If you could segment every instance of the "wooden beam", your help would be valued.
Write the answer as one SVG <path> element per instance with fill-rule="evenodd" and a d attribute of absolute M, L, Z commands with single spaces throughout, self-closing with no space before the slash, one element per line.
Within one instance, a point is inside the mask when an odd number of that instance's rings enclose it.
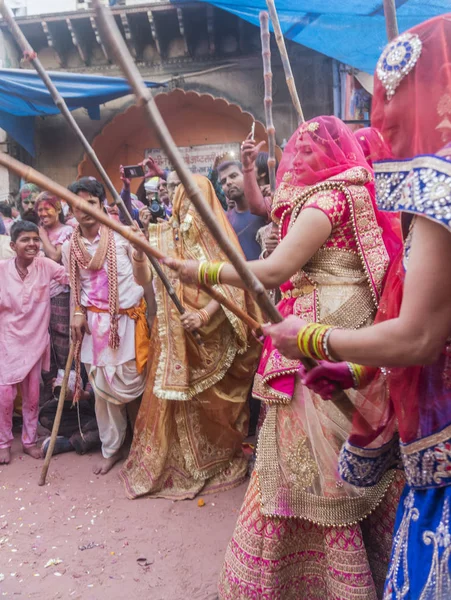
<path fill-rule="evenodd" d="M 214 55 L 216 50 L 215 42 L 214 27 L 214 7 L 210 5 L 206 5 L 207 21 L 207 28 L 209 48 L 210 55 Z"/>
<path fill-rule="evenodd" d="M 69 31 L 71 35 L 73 45 L 76 47 L 79 54 L 81 58 L 85 65 L 88 65 L 88 59 L 89 59 L 87 50 L 80 41 L 77 35 L 72 22 L 70 18 L 66 18 L 65 20 Z"/>
<path fill-rule="evenodd" d="M 185 56 L 186 55 L 190 54 L 189 53 L 188 43 L 186 33 L 184 22 L 183 12 L 181 8 L 177 8 L 177 14 L 179 29 L 181 35 L 184 41 Z"/>
<path fill-rule="evenodd" d="M 60 47 L 55 38 L 50 30 L 47 22 L 44 19 L 41 23 L 43 31 L 46 37 L 48 46 L 54 49 L 57 55 L 60 64 L 64 66 L 65 62 L 64 57 Z"/>
<path fill-rule="evenodd" d="M 107 61 L 110 63 L 112 62 L 104 45 L 102 41 L 98 32 L 97 25 L 95 18 L 91 15 L 89 18 L 91 25 L 92 28 L 95 35 L 96 42 L 98 43 L 101 48 L 104 55 Z"/>
<path fill-rule="evenodd" d="M 148 19 L 150 26 L 152 35 L 157 51 L 161 58 L 163 58 L 162 55 L 161 45 L 157 30 L 152 11 L 148 9 L 147 14 Z"/>
<path fill-rule="evenodd" d="M 121 12 L 120 17 L 126 40 L 130 49 L 134 53 L 135 59 L 138 54 L 138 44 L 136 39 L 132 32 L 128 16 L 126 12 Z"/>

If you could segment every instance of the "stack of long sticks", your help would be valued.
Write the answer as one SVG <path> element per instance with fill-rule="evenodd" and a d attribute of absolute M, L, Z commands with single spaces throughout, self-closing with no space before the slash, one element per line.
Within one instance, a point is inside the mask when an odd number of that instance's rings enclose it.
<path fill-rule="evenodd" d="M 269 17 L 267 11 L 262 11 L 259 16 L 260 22 L 260 28 L 262 49 L 262 53 L 264 76 L 264 85 L 265 93 L 264 100 L 266 127 L 268 138 L 268 166 L 271 195 L 274 196 L 276 189 L 276 171 L 275 142 L 275 129 L 273 121 L 272 101 L 272 81 L 271 56 L 270 44 Z"/>
<path fill-rule="evenodd" d="M 203 197 L 201 190 L 197 185 L 159 112 L 151 93 L 145 85 L 137 67 L 130 53 L 111 13 L 99 0 L 94 0 L 97 20 L 101 36 L 125 75 L 136 97 L 136 104 L 144 107 L 146 115 L 171 163 L 177 172 L 188 196 L 217 241 L 221 248 L 235 267 L 247 289 L 251 292 L 262 309 L 274 322 L 280 322 L 282 318 L 268 296 L 263 285 L 248 268 L 244 259 L 229 239 L 225 235 L 215 217 L 213 212 Z"/>
<path fill-rule="evenodd" d="M 155 129 L 162 146 L 175 168 L 188 195 L 206 224 L 237 271 L 245 285 L 261 308 L 273 322 L 282 322 L 282 317 L 270 299 L 261 283 L 250 270 L 241 255 L 226 236 L 215 219 L 214 213 L 210 208 L 186 165 L 161 116 L 150 92 L 145 85 L 120 33 L 110 11 L 98 0 L 94 0 L 98 20 L 104 37 L 116 57 L 136 96 L 137 104 L 144 107 L 151 124 Z M 150 258 L 161 259 L 162 255 L 132 230 L 117 223 L 101 212 L 89 206 L 65 188 L 29 167 L 0 152 L 0 164 L 20 175 L 24 179 L 32 182 L 66 200 L 70 206 L 75 207 L 96 219 L 101 223 L 116 231 L 142 250 Z M 333 401 L 348 419 L 353 406 L 343 392 L 338 392 Z M 301 362 L 309 369 L 316 365 L 315 361 L 304 357 Z"/>

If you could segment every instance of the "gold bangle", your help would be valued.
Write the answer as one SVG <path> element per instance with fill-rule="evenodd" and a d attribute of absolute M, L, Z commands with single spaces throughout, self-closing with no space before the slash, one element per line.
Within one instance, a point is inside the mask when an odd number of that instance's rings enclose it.
<path fill-rule="evenodd" d="M 84 313 L 80 311 L 77 311 L 72 314 L 75 316 L 84 316 L 85 318 L 85 313 Z"/>
<path fill-rule="evenodd" d="M 209 323 L 210 319 L 210 315 L 206 309 L 199 309 L 197 312 L 201 320 L 202 324 L 202 325 L 206 325 Z"/>
<path fill-rule="evenodd" d="M 216 280 L 217 280 L 216 283 L 219 284 L 220 284 L 220 276 L 223 269 L 226 263 L 224 262 L 222 262 L 219 267 L 218 270 Z"/>

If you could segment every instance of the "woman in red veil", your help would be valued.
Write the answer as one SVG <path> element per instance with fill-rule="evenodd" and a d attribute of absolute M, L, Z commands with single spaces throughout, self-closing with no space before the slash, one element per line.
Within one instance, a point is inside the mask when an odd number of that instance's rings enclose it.
<path fill-rule="evenodd" d="M 304 386 L 297 376 L 300 360 L 286 360 L 267 338 L 254 385 L 253 395 L 267 404 L 267 413 L 259 437 L 256 464 L 233 537 L 228 548 L 219 583 L 220 600 L 254 599 L 305 600 L 338 598 L 376 600 L 381 594 L 390 552 L 389 543 L 394 524 L 395 510 L 401 487 L 393 472 L 386 474 L 373 489 L 359 489 L 341 481 L 338 472 L 338 452 L 348 436 L 351 424 L 335 407 Z M 284 316 L 297 315 L 312 323 L 332 323 L 342 327 L 362 328 L 372 323 L 391 258 L 400 246 L 386 219 L 375 207 L 373 178 L 361 149 L 349 128 L 337 118 L 325 116 L 306 122 L 296 131 L 285 148 L 278 172 L 278 186 L 273 205 L 273 219 L 279 222 L 281 242 L 268 259 L 247 263 L 268 289 L 281 286 L 282 298 L 278 308 Z M 213 283 L 218 280 L 241 288 L 243 284 L 230 264 L 168 261 L 186 282 L 197 282 L 199 277 Z"/>
<path fill-rule="evenodd" d="M 390 146 L 384 139 L 381 133 L 375 127 L 367 127 L 355 131 L 354 134 L 359 144 L 370 167 L 373 167 L 373 163 L 382 160 L 391 159 L 393 156 Z"/>
<path fill-rule="evenodd" d="M 341 452 L 340 471 L 344 480 L 357 486 L 374 486 L 393 463 L 401 457 L 407 482 L 399 505 L 391 560 L 385 587 L 384 600 L 442 600 L 451 598 L 451 529 L 450 525 L 451 479 L 451 146 L 451 13 L 428 21 L 401 35 L 386 47 L 377 65 L 372 122 L 390 143 L 396 160 L 375 164 L 378 207 L 387 212 L 401 211 L 405 238 L 403 251 L 391 269 L 374 326 L 361 330 L 310 327 L 294 316 L 266 330 L 281 354 L 292 359 L 304 355 L 329 360 L 351 362 L 332 365 L 325 363 L 303 377 L 305 383 L 325 397 L 330 397 L 332 383 L 363 388 L 361 402 L 357 404 L 351 434 Z M 365 388 L 372 370 L 378 372 Z M 380 393 L 385 386 L 386 396 Z"/>

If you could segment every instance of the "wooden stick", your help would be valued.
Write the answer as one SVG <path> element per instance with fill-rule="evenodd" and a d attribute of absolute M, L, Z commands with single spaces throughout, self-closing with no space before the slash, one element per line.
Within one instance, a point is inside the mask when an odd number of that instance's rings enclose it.
<path fill-rule="evenodd" d="M 39 486 L 43 486 L 46 482 L 46 478 L 50 463 L 53 453 L 60 425 L 63 409 L 67 391 L 67 387 L 70 374 L 74 357 L 75 345 L 73 341 L 70 346 L 69 354 L 66 363 L 64 375 L 59 396 L 56 414 L 51 434 L 49 445 L 46 453 L 45 460 L 43 465 L 38 483 Z"/>
<path fill-rule="evenodd" d="M 187 194 L 205 223 L 236 270 L 246 288 L 251 294 L 264 313 L 272 322 L 277 323 L 282 322 L 283 318 L 269 297 L 263 285 L 248 267 L 245 260 L 222 230 L 213 212 L 196 183 L 173 139 L 158 109 L 151 93 L 145 86 L 140 73 L 124 41 L 110 10 L 102 4 L 101 0 L 93 0 L 101 36 L 115 57 L 130 85 L 136 97 L 136 105 L 144 107 L 147 116 L 165 152 L 178 174 Z M 353 410 L 352 404 L 346 394 L 340 390 L 333 401 L 347 419 Z M 310 369 L 317 365 L 316 361 L 305 357 L 300 360 L 306 368 Z"/>
<path fill-rule="evenodd" d="M 121 235 L 129 241 L 140 248 L 149 258 L 152 257 L 158 260 L 165 258 L 165 255 L 150 245 L 148 241 L 131 229 L 109 218 L 104 212 L 94 208 L 64 187 L 39 172 L 4 153 L 0 151 L 0 164 L 9 170 L 14 172 L 23 179 L 34 183 L 43 189 L 46 189 L 67 202 L 71 207 L 82 211 L 91 216 L 104 225 L 112 229 Z M 253 320 L 236 305 L 221 294 L 210 288 L 206 288 L 206 291 L 219 302 L 221 302 L 229 310 L 253 328 L 260 327 L 260 325 L 257 321 Z"/>
<path fill-rule="evenodd" d="M 86 153 L 99 173 L 111 195 L 113 200 L 112 205 L 116 204 L 123 215 L 126 221 L 131 226 L 135 224 L 121 197 L 117 192 L 111 180 L 92 147 L 75 120 L 64 99 L 60 94 L 33 49 L 17 24 L 11 11 L 4 0 L 0 0 L 0 12 L 7 23 L 10 31 L 19 46 L 22 50 L 25 57 L 31 62 L 50 93 L 54 102 L 80 141 Z M 161 280 L 171 299 L 174 303 L 179 313 L 184 314 L 185 310 L 171 285 L 171 284 L 155 257 L 148 255 L 150 261 L 157 275 Z"/>
<path fill-rule="evenodd" d="M 390 42 L 398 36 L 399 32 L 397 20 L 395 0 L 383 0 L 384 8 L 384 12 L 386 24 L 386 29 L 388 41 Z"/>
<path fill-rule="evenodd" d="M 39 187 L 48 191 L 67 202 L 72 209 L 77 209 L 92 217 L 102 224 L 112 229 L 134 244 L 138 246 L 148 255 L 150 255 L 158 260 L 164 258 L 163 254 L 152 246 L 132 229 L 112 219 L 104 212 L 91 206 L 90 204 L 71 192 L 67 189 L 31 167 L 20 162 L 3 152 L 0 152 L 0 164 L 9 170 L 14 172 L 27 181 L 34 183 Z"/>
<path fill-rule="evenodd" d="M 276 190 L 276 168 L 275 145 L 275 129 L 273 121 L 273 114 L 272 107 L 273 103 L 272 96 L 272 81 L 273 77 L 271 67 L 270 33 L 269 30 L 269 16 L 266 11 L 262 11 L 259 16 L 260 22 L 260 27 L 262 50 L 265 95 L 264 100 L 266 127 L 268 138 L 268 168 L 271 194 L 273 198 Z"/>
<path fill-rule="evenodd" d="M 248 327 L 255 331 L 257 335 L 261 335 L 261 324 L 245 312 L 238 306 L 214 288 L 206 285 L 202 285 L 201 288 L 212 298 L 222 305 L 236 316 L 242 320 Z"/>
<path fill-rule="evenodd" d="M 153 247 L 143 237 L 139 235 L 133 230 L 109 218 L 104 212 L 94 208 L 64 187 L 39 172 L 4 153 L 0 151 L 0 165 L 1 165 L 14 172 L 27 181 L 33 182 L 41 188 L 49 191 L 66 201 L 71 207 L 82 211 L 91 216 L 104 225 L 114 230 L 135 245 L 140 247 L 147 256 L 158 260 L 165 258 L 165 255 Z M 210 288 L 205 290 L 218 301 L 222 303 L 228 309 L 253 328 L 260 327 L 260 325 L 257 321 L 253 320 L 236 305 L 221 294 Z"/>
<path fill-rule="evenodd" d="M 298 115 L 299 123 L 305 122 L 303 111 L 297 91 L 284 39 L 274 2 L 274 0 L 266 0 L 268 10 L 274 30 L 276 42 L 279 50 L 289 92 L 295 109 Z"/>

